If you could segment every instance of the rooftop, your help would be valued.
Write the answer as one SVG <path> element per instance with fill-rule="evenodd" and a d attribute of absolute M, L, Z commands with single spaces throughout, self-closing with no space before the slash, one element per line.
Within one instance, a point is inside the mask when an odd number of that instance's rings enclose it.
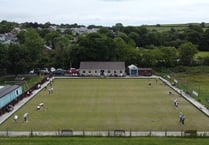
<path fill-rule="evenodd" d="M 10 85 L 6 86 L 1 86 L 0 89 L 0 98 L 4 97 L 6 95 L 16 89 L 20 87 L 18 85 L 8 86 Z"/>
<path fill-rule="evenodd" d="M 124 70 L 125 68 L 125 62 L 121 62 L 107 61 L 109 62 L 105 61 L 97 61 L 99 62 L 93 61 L 89 61 L 85 62 L 81 62 L 80 65 L 80 69 L 112 69 L 116 70 L 114 69 L 120 70 Z"/>

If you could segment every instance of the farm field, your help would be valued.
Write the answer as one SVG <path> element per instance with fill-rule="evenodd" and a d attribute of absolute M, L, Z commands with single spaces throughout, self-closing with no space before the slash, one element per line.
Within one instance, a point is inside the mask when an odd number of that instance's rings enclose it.
<path fill-rule="evenodd" d="M 166 32 L 172 30 L 170 29 L 174 29 L 178 31 L 183 31 L 185 29 L 189 28 L 190 25 L 194 25 L 198 26 L 201 24 L 195 23 L 190 23 L 186 24 L 165 24 L 149 25 L 144 25 L 144 27 L 145 27 L 149 30 L 154 30 L 160 32 Z M 204 28 L 202 29 L 205 31 L 209 25 L 207 24 L 209 23 L 206 23 Z"/>
<path fill-rule="evenodd" d="M 28 131 L 32 130 L 37 131 L 53 131 L 65 129 L 80 130 L 112 130 L 119 129 L 141 131 L 147 131 L 151 130 L 156 131 L 166 130 L 173 131 L 178 131 L 182 130 L 182 126 L 180 125 L 178 116 L 180 112 L 184 113 L 186 118 L 185 123 L 184 130 L 194 130 L 209 131 L 209 123 L 208 125 L 209 118 L 207 117 L 193 106 L 174 92 L 171 96 L 167 93 L 172 90 L 159 80 L 151 79 L 55 79 L 53 83 L 54 92 L 53 94 L 49 94 L 47 89 L 44 89 L 29 102 L 14 114 L 19 115 L 19 120 L 15 123 L 12 116 L 4 123 L 0 127 L 1 131 L 7 130 L 20 131 Z M 22 117 L 25 112 L 29 113 L 28 123 L 24 123 Z M 174 108 L 173 101 L 176 97 L 179 100 L 180 104 L 178 108 Z M 41 103 L 44 103 L 44 107 L 39 110 L 36 110 L 36 106 Z M 151 86 L 147 85 L 151 82 Z"/>
<path fill-rule="evenodd" d="M 209 52 L 207 51 L 200 51 L 196 54 L 195 54 L 194 58 L 198 59 L 196 58 L 202 58 L 209 57 Z"/>
<path fill-rule="evenodd" d="M 200 74 L 202 73 L 196 74 L 189 74 L 183 73 L 179 73 L 174 75 L 175 78 L 178 79 L 181 84 L 180 87 L 181 87 L 185 90 L 189 92 L 192 96 L 193 97 L 197 100 L 204 105 L 209 108 L 209 102 L 206 101 L 209 99 L 209 92 L 208 90 L 209 86 L 208 81 L 209 83 L 209 78 L 205 76 L 208 76 L 208 74 Z M 195 91 L 199 92 L 199 96 L 196 96 L 191 93 L 192 91 L 193 90 L 197 90 Z M 183 84 L 185 85 L 182 85 Z"/>

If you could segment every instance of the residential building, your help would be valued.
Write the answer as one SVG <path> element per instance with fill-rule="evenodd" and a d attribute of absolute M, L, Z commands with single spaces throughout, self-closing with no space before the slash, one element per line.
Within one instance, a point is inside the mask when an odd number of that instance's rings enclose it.
<path fill-rule="evenodd" d="M 12 33 L 6 33 L 4 34 L 0 34 L 0 43 L 5 44 L 17 43 L 18 38 L 16 37 L 17 36 Z"/>

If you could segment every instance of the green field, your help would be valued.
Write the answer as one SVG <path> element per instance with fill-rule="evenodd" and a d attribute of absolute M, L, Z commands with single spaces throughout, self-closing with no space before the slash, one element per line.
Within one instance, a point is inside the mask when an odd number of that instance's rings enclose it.
<path fill-rule="evenodd" d="M 18 138 L 13 138 L 9 137 L 11 138 L 0 138 L 0 141 L 1 145 L 209 145 L 209 139 L 207 138 L 170 138 L 162 137 L 164 138 L 154 137 L 147 137 L 127 138 L 114 138 L 108 137 L 110 138 L 102 137 L 67 137 L 69 138 L 63 137 L 46 137 Z"/>
<path fill-rule="evenodd" d="M 209 118 L 203 114 L 193 106 L 175 93 L 172 95 L 168 95 L 168 93 L 171 89 L 159 80 L 151 79 L 56 79 L 53 84 L 54 92 L 53 94 L 48 94 L 48 91 L 44 89 L 28 103 L 15 113 L 20 117 L 16 124 L 13 120 L 13 116 L 0 126 L 0 130 L 12 130 L 16 131 L 23 130 L 30 131 L 31 129 L 35 131 L 54 131 L 64 129 L 83 130 L 109 130 L 120 129 L 142 131 L 147 131 L 151 130 L 156 131 L 162 131 L 166 130 L 173 131 L 179 131 L 183 128 L 179 123 L 179 113 L 182 112 L 185 114 L 186 118 L 184 129 L 187 130 L 193 129 L 205 131 L 209 131 Z M 22 115 L 27 112 L 29 113 L 29 119 L 28 123 L 23 123 Z M 172 103 L 175 98 L 179 100 L 180 104 L 179 108 L 176 109 Z M 44 107 L 41 110 L 37 111 L 36 106 L 41 103 L 44 103 Z M 148 86 L 148 82 L 153 85 Z"/>
<path fill-rule="evenodd" d="M 179 80 L 180 84 L 179 86 L 183 88 L 185 91 L 190 92 L 191 96 L 195 98 L 197 100 L 204 105 L 209 108 L 209 103 L 205 100 L 209 99 L 209 93 L 208 89 L 209 85 L 208 83 L 209 81 L 208 73 L 196 73 L 192 74 L 182 73 L 177 73 L 179 74 L 175 74 L 174 77 Z M 196 96 L 192 94 L 192 90 L 194 90 L 198 92 L 199 94 L 199 96 Z"/>
<path fill-rule="evenodd" d="M 144 25 L 144 27 L 145 27 L 149 30 L 153 31 L 154 30 L 160 32 L 166 32 L 172 30 L 170 29 L 174 29 L 180 32 L 180 31 L 184 31 L 184 30 L 189 28 L 190 25 L 199 26 L 201 25 L 198 23 L 189 23 L 187 24 L 165 24 L 149 25 Z M 203 27 L 204 32 L 205 31 L 209 25 L 208 23 L 205 23 L 205 27 Z"/>
<path fill-rule="evenodd" d="M 198 59 L 196 58 L 202 58 L 209 57 L 209 52 L 207 51 L 200 51 L 196 54 L 195 54 L 194 58 Z"/>

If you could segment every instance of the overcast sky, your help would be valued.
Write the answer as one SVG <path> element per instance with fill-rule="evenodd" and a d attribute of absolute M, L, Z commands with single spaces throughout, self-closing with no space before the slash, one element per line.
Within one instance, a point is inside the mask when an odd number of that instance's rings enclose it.
<path fill-rule="evenodd" d="M 59 24 L 64 23 L 72 24 L 75 23 L 82 25 L 100 25 L 111 26 L 117 23 L 121 23 L 124 25 L 131 25 L 154 24 L 169 24 L 174 23 L 209 22 L 209 0 L 0 0 L 0 20 L 4 20 L 18 22 L 34 22 L 43 23 L 47 22 Z"/>

